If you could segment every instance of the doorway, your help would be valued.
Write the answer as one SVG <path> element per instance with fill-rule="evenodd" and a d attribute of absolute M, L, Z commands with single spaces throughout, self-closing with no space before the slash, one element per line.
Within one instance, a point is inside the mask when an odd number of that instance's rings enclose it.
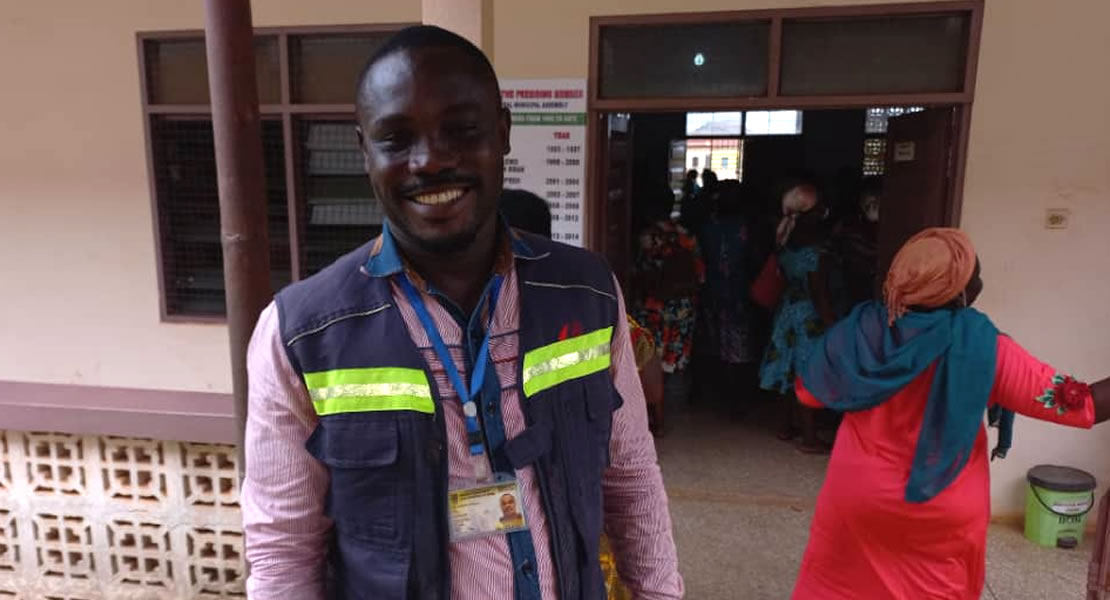
<path fill-rule="evenodd" d="M 669 194 L 674 206 L 666 212 L 698 252 L 704 274 L 699 291 L 691 293 L 693 326 L 678 325 L 663 332 L 666 353 L 689 354 L 688 360 L 664 361 L 666 366 L 688 371 L 687 382 L 668 387 L 664 411 L 673 415 L 692 404 L 714 403 L 721 389 L 749 399 L 761 395 L 758 366 L 770 349 L 773 313 L 751 305 L 746 295 L 765 262 L 775 251 L 775 226 L 780 221 L 783 191 L 802 182 L 813 185 L 826 212 L 822 235 L 832 267 L 827 298 L 839 318 L 858 301 L 878 292 L 878 277 L 905 239 L 924 227 L 949 225 L 953 218 L 950 175 L 958 138 L 955 128 L 960 108 L 955 106 L 929 108 L 909 106 L 832 109 L 630 113 L 604 116 L 611 128 L 606 165 L 606 257 L 624 285 L 630 314 L 640 322 L 657 322 L 648 306 L 671 302 L 652 291 L 643 278 L 648 253 L 642 233 L 656 230 L 657 200 Z M 691 190 L 710 185 L 709 179 L 720 180 L 718 187 L 738 190 L 727 200 L 744 206 L 709 208 L 708 202 L 726 203 L 725 198 Z M 858 268 L 859 257 L 848 244 L 867 244 L 873 265 Z M 877 225 L 867 221 L 862 200 L 879 202 Z M 740 238 L 722 241 L 722 233 Z"/>
<path fill-rule="evenodd" d="M 907 123 L 929 119 L 929 123 L 894 125 L 899 142 L 889 147 L 872 144 L 866 160 L 874 171 L 897 146 L 903 149 L 892 169 L 895 194 L 913 191 L 913 177 L 929 182 L 930 209 L 907 216 L 900 227 L 889 226 L 884 253 L 914 231 L 930 225 L 958 225 L 983 11 L 982 0 L 948 2 L 605 17 L 591 17 L 588 139 L 587 246 L 609 257 L 622 281 L 627 264 L 629 206 L 624 206 L 642 184 L 631 176 L 636 156 L 624 151 L 636 136 L 630 125 L 631 114 L 728 113 L 755 114 L 757 119 L 786 118 L 788 111 L 869 110 L 929 107 L 928 116 L 907 118 Z M 683 155 L 687 168 L 717 156 L 715 171 L 733 158 L 719 131 L 735 121 L 709 120 L 701 124 L 709 134 L 683 148 L 672 148 L 672 161 Z M 939 151 L 921 158 L 947 161 L 941 179 L 929 170 L 938 166 L 918 158 L 918 149 Z M 667 167 L 672 186 L 680 183 L 673 163 Z M 736 168 L 742 169 L 741 148 L 736 148 Z M 888 118 L 902 115 L 877 113 L 869 118 Z"/>
<path fill-rule="evenodd" d="M 694 174 L 697 187 L 704 186 L 703 173 L 710 170 L 717 180 L 738 180 L 764 203 L 777 201 L 769 196 L 781 182 L 800 172 L 819 181 L 833 218 L 850 211 L 860 184 L 881 185 L 883 204 L 881 227 L 880 272 L 884 272 L 894 252 L 913 234 L 927 227 L 959 225 L 959 183 L 956 162 L 961 160 L 959 123 L 966 108 L 959 106 L 903 106 L 860 109 L 834 109 L 632 113 L 600 113 L 605 124 L 605 147 L 595 168 L 602 173 L 604 211 L 590 210 L 591 221 L 604 224 L 604 236 L 593 247 L 604 254 L 623 282 L 634 258 L 635 240 L 644 201 L 662 187 L 668 187 L 675 196 L 674 217 L 682 213 L 683 189 L 687 174 Z"/>
<path fill-rule="evenodd" d="M 644 203 L 667 187 L 677 200 L 672 216 L 681 218 L 685 173 L 708 168 L 718 178 L 741 182 L 746 197 L 759 203 L 767 220 L 781 204 L 781 183 L 799 177 L 814 179 L 835 219 L 854 211 L 863 181 L 882 180 L 882 204 L 876 242 L 875 272 L 883 272 L 903 240 L 927 226 L 958 225 L 983 5 L 976 1 L 592 18 L 589 91 L 587 245 L 607 257 L 625 288 L 630 283 L 645 215 Z"/>

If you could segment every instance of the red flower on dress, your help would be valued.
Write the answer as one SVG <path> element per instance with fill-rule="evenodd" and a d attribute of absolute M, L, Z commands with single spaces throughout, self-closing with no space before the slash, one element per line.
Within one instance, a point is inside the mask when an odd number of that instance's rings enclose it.
<path fill-rule="evenodd" d="M 1066 410 L 1078 410 L 1084 407 L 1091 392 L 1089 385 L 1081 382 L 1071 377 L 1065 377 L 1063 381 L 1055 386 L 1054 400 L 1056 405 Z"/>

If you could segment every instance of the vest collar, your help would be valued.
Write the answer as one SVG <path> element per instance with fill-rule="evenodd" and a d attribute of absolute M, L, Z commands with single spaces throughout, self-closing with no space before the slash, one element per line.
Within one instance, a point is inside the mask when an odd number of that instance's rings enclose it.
<path fill-rule="evenodd" d="M 397 246 L 388 221 L 383 223 L 381 235 L 375 240 L 369 258 L 362 266 L 363 272 L 374 278 L 385 278 L 402 273 L 406 267 L 405 261 Z M 534 260 L 541 257 L 535 251 L 502 217 L 499 221 L 499 231 L 507 241 L 495 263 L 495 272 L 507 272 L 515 259 Z"/>

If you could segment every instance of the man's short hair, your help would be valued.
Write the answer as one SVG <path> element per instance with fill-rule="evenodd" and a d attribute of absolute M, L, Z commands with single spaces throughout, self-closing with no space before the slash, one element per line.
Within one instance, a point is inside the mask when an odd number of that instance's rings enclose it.
<path fill-rule="evenodd" d="M 494 69 L 487 56 L 475 45 L 460 35 L 439 27 L 428 25 L 419 25 L 406 28 L 398 32 L 388 39 L 371 57 L 360 73 L 357 81 L 356 103 L 360 97 L 368 74 L 376 64 L 385 58 L 398 52 L 428 48 L 446 48 L 459 51 L 474 61 L 480 75 L 491 83 L 500 95 L 500 89 Z"/>
<path fill-rule="evenodd" d="M 511 227 L 551 239 L 551 222 L 552 216 L 547 202 L 542 198 L 531 192 L 520 189 L 504 189 L 501 196 L 499 209 Z"/>

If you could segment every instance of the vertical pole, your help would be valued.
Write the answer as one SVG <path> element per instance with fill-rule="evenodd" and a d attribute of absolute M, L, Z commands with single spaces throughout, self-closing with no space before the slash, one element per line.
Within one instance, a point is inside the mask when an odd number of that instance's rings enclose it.
<path fill-rule="evenodd" d="M 1106 600 L 1110 591 L 1110 538 L 1110 493 L 1106 493 L 1098 504 L 1096 535 L 1088 572 L 1087 600 Z"/>
<path fill-rule="evenodd" d="M 256 83 L 252 20 L 249 0 L 206 0 L 205 23 L 207 59 L 217 166 L 224 273 L 239 454 L 239 468 L 241 476 L 245 466 L 243 440 L 247 406 L 247 383 L 246 356 L 248 343 L 259 314 L 272 297 L 270 278 L 269 248 L 259 106 Z"/>
<path fill-rule="evenodd" d="M 768 72 L 767 75 L 767 95 L 770 99 L 779 97 L 781 70 L 783 26 L 783 19 L 780 17 L 774 17 L 771 22 L 769 42 Z"/>

